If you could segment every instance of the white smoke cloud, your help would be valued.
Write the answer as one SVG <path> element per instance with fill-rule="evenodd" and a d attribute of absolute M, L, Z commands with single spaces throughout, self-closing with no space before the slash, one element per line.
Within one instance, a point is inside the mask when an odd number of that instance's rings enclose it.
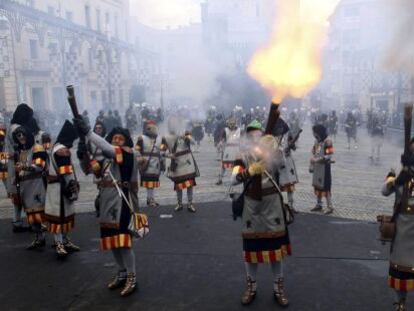
<path fill-rule="evenodd" d="M 414 75 L 414 0 L 387 0 L 391 6 L 389 20 L 392 24 L 391 28 L 392 32 L 392 38 L 386 55 L 385 64 L 388 69 L 405 72 Z"/>
<path fill-rule="evenodd" d="M 146 25 L 157 28 L 165 28 L 169 27 L 173 28 L 184 25 L 187 25 L 191 23 L 200 21 L 200 0 L 130 0 L 130 5 L 131 15 L 136 16 L 140 22 Z"/>

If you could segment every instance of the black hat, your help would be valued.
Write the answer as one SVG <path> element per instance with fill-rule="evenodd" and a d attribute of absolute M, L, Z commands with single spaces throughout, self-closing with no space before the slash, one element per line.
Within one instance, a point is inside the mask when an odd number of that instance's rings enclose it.
<path fill-rule="evenodd" d="M 282 136 L 286 134 L 289 130 L 289 126 L 287 124 L 282 118 L 278 118 L 278 119 L 273 129 L 272 134 L 275 136 Z"/>
<path fill-rule="evenodd" d="M 26 104 L 22 104 L 18 105 L 13 115 L 11 122 L 11 124 L 18 124 L 23 125 L 27 123 L 32 117 L 33 119 L 33 109 Z"/>
<path fill-rule="evenodd" d="M 32 134 L 36 135 L 40 130 L 40 127 L 39 127 L 37 122 L 36 119 L 32 117 L 25 123 L 25 126 L 30 130 Z"/>
<path fill-rule="evenodd" d="M 319 139 L 319 141 L 322 141 L 326 139 L 327 137 L 328 136 L 326 127 L 320 124 L 315 124 L 312 129 L 314 133 L 316 133 Z"/>
<path fill-rule="evenodd" d="M 27 150 L 33 147 L 34 143 L 34 137 L 30 130 L 27 127 L 23 126 L 18 126 L 12 133 L 12 137 L 14 142 L 18 149 L 23 150 Z M 23 134 L 26 138 L 26 143 L 25 145 L 21 145 L 17 137 L 19 134 Z"/>
<path fill-rule="evenodd" d="M 72 123 L 67 120 L 66 120 L 61 130 L 58 135 L 57 140 L 56 138 L 56 143 L 60 143 L 70 149 L 73 145 L 73 143 L 78 137 L 79 139 L 79 135 L 76 129 Z"/>
<path fill-rule="evenodd" d="M 133 142 L 130 133 L 128 129 L 119 127 L 115 127 L 108 135 L 106 138 L 106 140 L 110 143 L 112 143 L 112 140 L 114 135 L 123 135 L 125 138 L 125 146 L 132 148 L 133 148 Z"/>

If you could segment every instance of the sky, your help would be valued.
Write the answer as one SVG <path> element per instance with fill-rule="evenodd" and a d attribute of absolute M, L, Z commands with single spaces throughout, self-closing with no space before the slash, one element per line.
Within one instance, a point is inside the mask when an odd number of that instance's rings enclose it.
<path fill-rule="evenodd" d="M 130 5 L 131 15 L 138 17 L 139 21 L 144 24 L 153 27 L 162 29 L 167 27 L 174 28 L 183 25 L 187 25 L 193 22 L 200 22 L 200 3 L 203 0 L 130 0 Z"/>

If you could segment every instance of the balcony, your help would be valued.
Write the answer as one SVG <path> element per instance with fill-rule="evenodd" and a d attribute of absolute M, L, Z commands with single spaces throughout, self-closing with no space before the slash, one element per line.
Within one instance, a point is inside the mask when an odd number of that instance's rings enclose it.
<path fill-rule="evenodd" d="M 45 76 L 49 76 L 49 75 L 51 71 L 51 63 L 47 61 L 31 59 L 27 59 L 23 61 L 23 62 L 21 70 L 24 75 L 27 76 L 38 76 L 36 77 Z"/>

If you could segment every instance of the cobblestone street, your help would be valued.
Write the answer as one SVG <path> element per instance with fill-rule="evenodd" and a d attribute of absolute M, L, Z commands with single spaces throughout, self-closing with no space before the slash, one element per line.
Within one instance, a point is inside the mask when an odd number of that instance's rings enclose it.
<path fill-rule="evenodd" d="M 360 128 L 358 149 L 347 150 L 346 136 L 342 131 L 334 144 L 335 150 L 333 169 L 333 200 L 335 209 L 334 216 L 338 217 L 371 221 L 375 221 L 377 214 L 391 212 L 392 198 L 385 198 L 379 193 L 385 177 L 390 168 L 399 169 L 399 159 L 402 149 L 387 139 L 382 149 L 381 160 L 374 164 L 369 160 L 371 144 L 364 128 Z M 227 193 L 229 173 L 226 174 L 224 186 L 215 186 L 220 165 L 217 160 L 215 149 L 211 140 L 207 138 L 202 142 L 201 151 L 195 154 L 201 173 L 201 177 L 197 179 L 197 186 L 195 192 L 195 203 L 213 202 L 229 200 Z M 315 205 L 315 199 L 311 185 L 311 175 L 308 171 L 310 152 L 313 142 L 311 134 L 310 125 L 305 125 L 305 130 L 300 139 L 298 149 L 294 154 L 300 178 L 300 183 L 297 187 L 295 198 L 296 208 L 302 212 L 307 212 Z M 78 167 L 77 173 L 81 184 L 81 193 L 77 208 L 80 213 L 93 211 L 93 201 L 97 192 L 89 177 L 84 176 Z M 161 186 L 156 195 L 160 203 L 164 206 L 174 205 L 176 201 L 172 182 L 163 175 L 161 181 Z M 12 218 L 12 210 L 10 202 L 6 197 L 6 193 L 2 187 L 0 194 L 2 198 L 0 202 L 0 218 Z M 146 196 L 145 190 L 141 188 L 140 193 L 141 204 L 144 205 Z"/>

